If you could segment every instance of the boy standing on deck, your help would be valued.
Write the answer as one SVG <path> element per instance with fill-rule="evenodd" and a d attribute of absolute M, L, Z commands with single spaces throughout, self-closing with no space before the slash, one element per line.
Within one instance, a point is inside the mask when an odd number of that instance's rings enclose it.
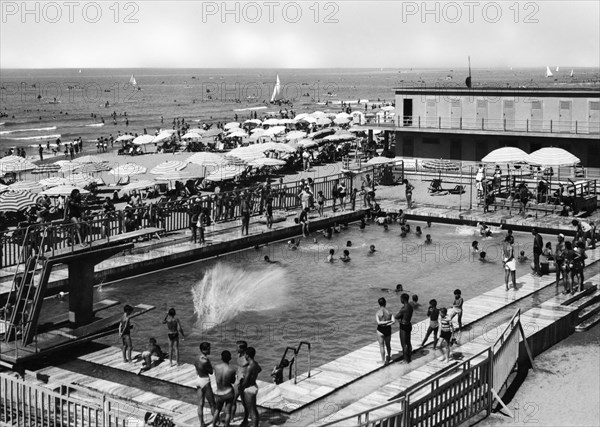
<path fill-rule="evenodd" d="M 132 342 L 130 334 L 130 331 L 133 327 L 130 322 L 130 316 L 133 311 L 133 307 L 129 305 L 125 305 L 124 309 L 124 313 L 121 318 L 119 325 L 119 336 L 122 340 L 122 345 L 123 361 L 131 363 L 132 361 Z"/>

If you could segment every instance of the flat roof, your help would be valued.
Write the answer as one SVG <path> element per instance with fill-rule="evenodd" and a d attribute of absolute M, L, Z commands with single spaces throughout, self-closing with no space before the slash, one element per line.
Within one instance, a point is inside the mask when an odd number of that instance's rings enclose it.
<path fill-rule="evenodd" d="M 396 95 L 434 95 L 439 96 L 443 95 L 466 96 L 512 96 L 516 95 L 520 97 L 526 96 L 539 97 L 571 97 L 600 98 L 600 86 L 596 86 L 587 88 L 575 87 L 563 87 L 559 88 L 543 87 L 476 87 L 472 88 L 462 87 L 428 86 L 403 87 L 394 89 Z"/>

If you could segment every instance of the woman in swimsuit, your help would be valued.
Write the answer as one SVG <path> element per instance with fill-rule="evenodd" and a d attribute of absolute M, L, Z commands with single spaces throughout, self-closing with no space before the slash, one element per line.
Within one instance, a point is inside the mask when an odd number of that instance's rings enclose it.
<path fill-rule="evenodd" d="M 173 352 L 175 355 L 175 361 L 176 365 L 179 365 L 179 332 L 184 339 L 184 333 L 179 320 L 176 316 L 176 310 L 172 307 L 168 312 L 162 324 L 166 324 L 168 329 L 169 349 L 169 354 L 170 366 L 173 366 Z"/>
<path fill-rule="evenodd" d="M 391 359 L 391 342 L 392 326 L 395 322 L 394 316 L 386 308 L 386 300 L 382 296 L 378 301 L 380 308 L 376 314 L 377 330 L 377 339 L 379 343 L 381 356 L 381 363 L 389 363 Z M 387 356 L 385 355 L 387 350 Z"/>

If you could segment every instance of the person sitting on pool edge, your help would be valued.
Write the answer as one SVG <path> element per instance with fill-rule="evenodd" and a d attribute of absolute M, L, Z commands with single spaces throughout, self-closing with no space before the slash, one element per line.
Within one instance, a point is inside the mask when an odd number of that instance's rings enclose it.
<path fill-rule="evenodd" d="M 158 345 L 155 338 L 150 338 L 147 349 L 143 351 L 140 357 L 142 358 L 142 366 L 136 375 L 139 375 L 143 372 L 147 371 L 153 367 L 163 362 L 166 356 L 166 355 Z M 158 360 L 154 365 L 152 361 L 152 356 L 158 357 Z"/>

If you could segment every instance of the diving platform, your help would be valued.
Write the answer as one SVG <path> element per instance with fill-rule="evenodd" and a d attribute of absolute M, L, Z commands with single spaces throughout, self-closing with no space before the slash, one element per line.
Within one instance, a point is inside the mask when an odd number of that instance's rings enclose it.
<path fill-rule="evenodd" d="M 2 327 L 0 331 L 0 363 L 9 367 L 17 367 L 24 362 L 40 357 L 46 354 L 93 340 L 114 332 L 122 315 L 115 315 L 101 319 L 96 317 L 97 312 L 119 303 L 115 301 L 105 301 L 94 303 L 94 267 L 99 263 L 119 253 L 133 248 L 132 240 L 160 233 L 162 229 L 145 229 L 95 241 L 91 245 L 83 244 L 75 244 L 61 249 L 49 248 L 46 239 L 60 230 L 50 227 L 46 229 L 27 229 L 24 241 L 35 241 L 36 245 L 27 254 L 25 250 L 14 272 L 12 287 L 2 311 Z M 67 290 L 69 294 L 68 313 L 56 314 L 40 325 L 40 316 L 48 288 L 50 276 L 54 267 L 59 264 L 66 265 L 69 277 Z M 154 306 L 139 304 L 134 309 L 133 316 L 138 316 L 152 310 Z"/>

